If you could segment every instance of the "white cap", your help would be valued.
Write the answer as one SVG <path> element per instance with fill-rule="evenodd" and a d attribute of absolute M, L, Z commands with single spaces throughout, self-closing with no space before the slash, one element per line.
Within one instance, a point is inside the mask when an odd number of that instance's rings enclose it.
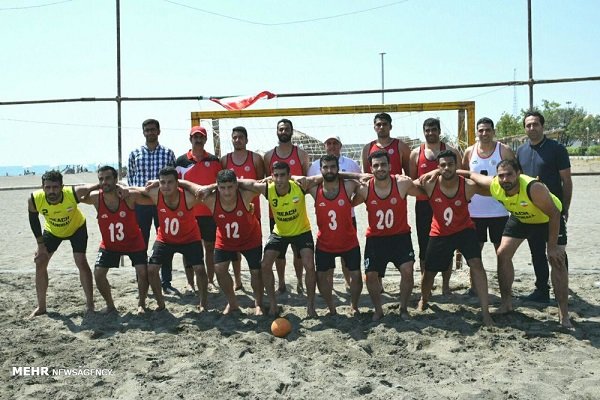
<path fill-rule="evenodd" d="M 326 138 L 323 142 L 324 143 L 326 143 L 328 140 L 333 139 L 337 141 L 341 144 L 342 144 L 342 142 L 339 136 L 330 136 Z"/>

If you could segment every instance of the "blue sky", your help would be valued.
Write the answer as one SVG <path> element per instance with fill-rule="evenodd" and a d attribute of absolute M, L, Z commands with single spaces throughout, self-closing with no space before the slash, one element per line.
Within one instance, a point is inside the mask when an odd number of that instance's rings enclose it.
<path fill-rule="evenodd" d="M 527 80 L 527 0 L 473 0 L 456 1 L 412 0 L 331 1 L 121 0 L 122 96 L 212 96 L 256 94 L 263 89 L 278 93 L 380 89 L 380 52 L 385 52 L 385 88 L 510 81 L 516 68 L 516 80 Z M 115 0 L 0 0 L 0 33 L 3 39 L 0 50 L 0 101 L 86 97 L 115 97 L 116 88 Z M 0 145 L 4 150 L 0 165 L 96 163 L 117 162 L 116 103 L 94 103 L 0 106 Z M 600 75 L 600 24 L 596 23 L 600 3 L 588 1 L 533 0 L 534 77 L 544 79 Z M 208 101 L 123 103 L 123 157 L 142 142 L 141 121 L 151 117 L 161 120 L 161 142 L 180 154 L 187 150 L 191 111 L 216 110 L 220 107 Z M 386 103 L 476 100 L 477 117 L 488 116 L 497 120 L 504 111 L 513 112 L 513 87 L 430 92 L 386 94 Z M 594 114 L 600 114 L 600 82 L 535 86 L 535 103 L 540 105 L 542 99 L 570 102 Z M 352 122 L 334 118 L 317 122 L 295 118 L 295 127 L 321 138 L 333 130 L 347 143 L 372 141 L 371 115 L 349 117 Z M 259 102 L 254 108 L 380 104 L 380 94 L 358 96 L 282 99 Z M 275 144 L 274 121 L 248 121 L 251 148 L 266 150 Z M 431 114 L 425 113 L 395 117 L 393 134 L 420 138 L 420 122 Z M 438 113 L 448 134 L 456 133 L 455 113 Z M 518 109 L 528 106 L 527 87 L 516 89 Z"/>

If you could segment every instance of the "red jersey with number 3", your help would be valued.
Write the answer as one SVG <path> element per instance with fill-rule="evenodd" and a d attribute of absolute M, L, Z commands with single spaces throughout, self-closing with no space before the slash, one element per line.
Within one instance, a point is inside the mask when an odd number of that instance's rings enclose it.
<path fill-rule="evenodd" d="M 253 160 L 253 152 L 249 151 L 247 153 L 247 157 L 243 164 L 239 165 L 235 164 L 232 157 L 232 153 L 227 154 L 226 161 L 226 169 L 232 170 L 235 174 L 238 179 L 258 179 L 256 169 Z M 254 215 L 260 223 L 261 214 L 260 207 L 260 197 L 257 196 L 252 202 L 254 205 Z"/>
<path fill-rule="evenodd" d="M 115 212 L 111 211 L 106 205 L 104 199 L 103 191 L 100 189 L 98 201 L 98 224 L 102 239 L 100 247 L 113 252 L 130 253 L 144 251 L 146 248 L 143 237 L 136 218 L 135 210 L 130 209 L 124 200 L 119 199 L 119 207 Z"/>
<path fill-rule="evenodd" d="M 340 253 L 348 251 L 359 245 L 356 230 L 352 222 L 351 210 L 352 210 L 351 202 L 346 192 L 343 180 L 340 179 L 338 195 L 333 199 L 327 199 L 323 193 L 323 186 L 321 183 L 317 188 L 315 202 L 315 210 L 318 229 L 316 247 L 322 251 L 330 253 Z"/>
<path fill-rule="evenodd" d="M 398 150 L 399 143 L 399 139 L 392 139 L 392 142 L 388 145 L 384 147 L 377 146 L 377 141 L 372 141 L 370 144 L 369 155 L 375 152 L 380 150 L 384 150 L 388 153 L 390 160 L 390 174 L 395 174 L 402 175 L 402 156 Z"/>
<path fill-rule="evenodd" d="M 468 228 L 474 228 L 475 226 L 470 216 L 465 190 L 465 179 L 459 176 L 459 183 L 457 193 L 451 198 L 448 197 L 440 190 L 439 179 L 436 183 L 433 191 L 429 199 L 433 212 L 432 224 L 431 225 L 430 236 L 448 236 L 456 233 Z"/>
<path fill-rule="evenodd" d="M 377 194 L 374 187 L 375 177 L 369 181 L 369 185 L 367 199 L 365 203 L 367 209 L 369 225 L 366 232 L 366 237 L 375 237 L 388 236 L 409 233 L 411 229 L 407 220 L 407 202 L 399 193 L 395 175 L 390 175 L 392 189 L 388 196 L 382 199 Z"/>
<path fill-rule="evenodd" d="M 232 211 L 228 211 L 224 210 L 221 204 L 218 191 L 216 193 L 215 205 L 214 207 L 213 218 L 217 226 L 215 248 L 227 251 L 243 251 L 252 249 L 262 245 L 262 234 L 261 227 L 257 219 L 251 212 L 247 210 L 241 194 L 238 189 L 236 205 Z"/>
<path fill-rule="evenodd" d="M 201 240 L 200 232 L 195 218 L 193 209 L 188 209 L 185 198 L 185 193 L 182 188 L 178 188 L 179 201 L 176 209 L 172 209 L 168 207 L 164 200 L 163 194 L 159 191 L 158 198 L 157 210 L 159 221 L 159 225 L 157 237 L 158 241 L 169 244 L 186 244 L 196 242 Z"/>
<path fill-rule="evenodd" d="M 438 168 L 438 163 L 437 159 L 431 160 L 427 159 L 425 155 L 425 144 L 421 144 L 419 149 L 419 153 L 417 163 L 417 176 L 420 177 L 425 174 Z M 418 195 L 416 200 L 428 200 L 427 195 Z M 440 152 L 446 150 L 445 143 L 441 142 L 440 145 Z"/>

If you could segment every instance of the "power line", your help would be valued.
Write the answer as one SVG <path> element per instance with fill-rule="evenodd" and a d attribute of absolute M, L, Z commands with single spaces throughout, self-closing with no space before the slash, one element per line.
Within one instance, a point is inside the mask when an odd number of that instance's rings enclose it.
<path fill-rule="evenodd" d="M 339 14 L 309 19 L 289 21 L 285 22 L 269 23 L 255 21 L 231 16 L 184 4 L 170 0 L 162 0 L 168 3 L 212 15 L 236 21 L 255 25 L 266 26 L 277 26 L 299 24 L 318 21 L 340 18 L 343 17 L 368 12 L 375 10 L 389 7 L 408 2 L 410 0 L 404 0 L 365 9 Z"/>
<path fill-rule="evenodd" d="M 6 7 L 0 8 L 0 11 L 21 10 L 27 9 L 38 8 L 47 7 L 61 4 L 69 2 L 71 2 L 74 0 L 64 0 L 62 1 L 58 1 L 56 2 L 37 5 L 26 6 L 16 7 Z"/>

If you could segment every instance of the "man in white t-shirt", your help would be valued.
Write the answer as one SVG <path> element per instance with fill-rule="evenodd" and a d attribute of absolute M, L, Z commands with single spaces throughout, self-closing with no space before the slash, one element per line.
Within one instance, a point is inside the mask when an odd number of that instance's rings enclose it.
<path fill-rule="evenodd" d="M 339 166 L 339 172 L 344 172 L 361 173 L 360 166 L 353 160 L 341 154 L 342 143 L 339 136 L 330 136 L 324 140 L 324 144 L 326 153 L 336 156 L 338 158 Z M 313 176 L 321 174 L 320 162 L 319 158 L 311 164 L 307 173 L 307 176 Z M 341 260 L 346 289 L 350 290 L 350 275 L 343 259 Z M 352 210 L 352 218 L 354 226 L 356 227 L 356 220 L 354 211 L 354 207 Z"/>

